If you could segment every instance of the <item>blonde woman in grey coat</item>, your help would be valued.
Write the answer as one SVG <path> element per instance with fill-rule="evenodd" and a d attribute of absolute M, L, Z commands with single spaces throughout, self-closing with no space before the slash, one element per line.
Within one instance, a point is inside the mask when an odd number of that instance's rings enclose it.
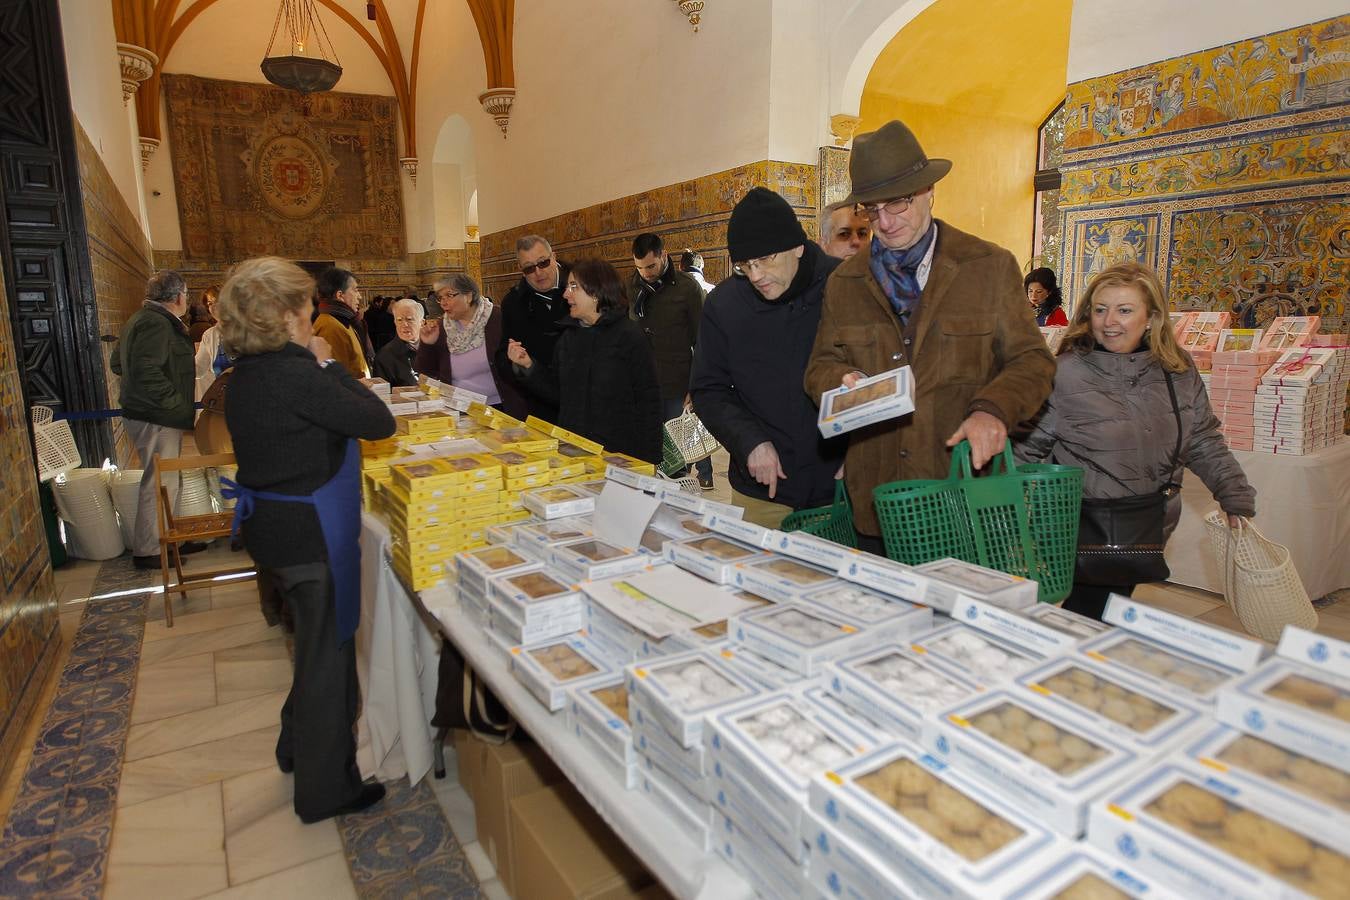
<path fill-rule="evenodd" d="M 1112 499 L 1145 494 L 1180 485 L 1184 466 L 1204 482 L 1234 526 L 1237 518 L 1255 514 L 1255 493 L 1225 442 L 1197 369 L 1172 334 L 1164 291 L 1155 272 L 1136 263 L 1123 263 L 1103 270 L 1092 279 L 1072 318 L 1059 352 L 1053 392 L 1037 418 L 1032 431 L 1017 443 L 1016 454 L 1021 461 L 1050 462 L 1084 469 L 1084 499 Z M 1075 584 L 1063 607 L 1100 620 L 1109 593 L 1129 595 L 1136 585 Z M 1180 515 L 1180 495 L 1174 491 L 1167 503 L 1164 534 L 1170 536 Z M 1167 375 L 1178 403 L 1174 413 Z"/>

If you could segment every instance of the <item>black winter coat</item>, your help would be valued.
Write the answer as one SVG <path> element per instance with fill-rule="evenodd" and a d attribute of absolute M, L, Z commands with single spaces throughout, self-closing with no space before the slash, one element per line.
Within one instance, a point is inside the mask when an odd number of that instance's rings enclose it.
<path fill-rule="evenodd" d="M 414 387 L 418 385 L 417 372 L 413 369 L 416 350 L 400 338 L 396 336 L 382 345 L 376 356 L 372 370 L 372 376 L 385 379 L 392 387 Z"/>
<path fill-rule="evenodd" d="M 816 403 L 800 388 L 816 335 L 826 280 L 839 261 L 826 255 L 816 244 L 808 241 L 792 286 L 776 301 L 766 301 L 746 278 L 734 277 L 723 280 L 706 299 L 691 375 L 690 391 L 695 412 L 730 455 L 729 482 L 738 493 L 769 501 L 768 488 L 753 479 L 746 465 L 749 454 L 764 441 L 772 442 L 787 478 L 779 479 L 773 502 L 799 509 L 829 504 L 833 498 L 835 475 L 843 459 L 846 442 L 840 439 L 825 441 L 818 431 Z"/>
<path fill-rule="evenodd" d="M 535 362 L 547 367 L 551 364 L 555 346 L 561 335 L 560 321 L 570 321 L 568 307 L 563 295 L 570 267 L 558 261 L 559 279 L 557 288 L 544 293 L 535 292 L 524 276 L 501 300 L 501 326 L 502 338 L 494 353 L 493 370 L 499 379 L 499 393 L 501 389 L 500 379 L 506 378 L 523 387 L 525 378 L 514 370 L 507 357 L 509 341 L 516 340 L 522 344 Z M 538 396 L 531 396 L 528 412 L 558 425 L 556 405 Z"/>
<path fill-rule="evenodd" d="M 697 282 L 668 263 L 654 293 L 637 272 L 629 282 L 630 307 L 629 314 L 641 327 L 649 342 L 657 370 L 661 396 L 667 400 L 682 400 L 688 390 L 693 348 L 697 342 L 704 294 Z"/>
<path fill-rule="evenodd" d="M 534 396 L 559 405 L 558 425 L 602 444 L 606 450 L 616 451 L 654 463 L 661 461 L 662 433 L 660 399 L 655 366 L 646 339 L 640 327 L 621 312 L 606 312 L 592 327 L 584 327 L 572 318 L 560 323 L 562 333 L 555 346 L 551 366 L 535 362 L 527 372 L 525 386 Z"/>

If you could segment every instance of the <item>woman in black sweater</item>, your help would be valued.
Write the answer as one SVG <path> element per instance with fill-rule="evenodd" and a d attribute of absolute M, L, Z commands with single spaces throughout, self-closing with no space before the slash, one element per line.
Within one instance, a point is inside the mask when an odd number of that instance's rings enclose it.
<path fill-rule="evenodd" d="M 656 370 L 649 345 L 640 326 L 627 317 L 627 298 L 616 270 L 606 261 L 591 258 L 575 265 L 568 274 L 564 295 L 571 317 L 561 323 L 564 331 L 556 343 L 551 366 L 536 365 L 521 343 L 510 340 L 507 357 L 523 374 L 525 389 L 559 406 L 559 426 L 602 444 L 607 449 L 659 464 L 662 457 L 660 395 Z"/>
<path fill-rule="evenodd" d="M 265 611 L 284 606 L 296 630 L 293 686 L 283 707 L 276 756 L 282 772 L 295 771 L 294 808 L 305 823 L 367 808 L 384 797 L 383 785 L 363 785 L 357 765 L 354 731 L 358 694 L 353 637 L 360 610 L 360 456 L 356 439 L 381 439 L 393 434 L 396 422 L 383 402 L 333 361 L 327 342 L 313 335 L 311 323 L 313 280 L 293 263 L 274 257 L 249 260 L 232 269 L 217 305 L 223 341 L 237 355 L 225 415 L 238 465 L 238 485 L 228 485 L 226 496 L 237 497 L 235 522 L 258 569 L 259 589 Z"/>

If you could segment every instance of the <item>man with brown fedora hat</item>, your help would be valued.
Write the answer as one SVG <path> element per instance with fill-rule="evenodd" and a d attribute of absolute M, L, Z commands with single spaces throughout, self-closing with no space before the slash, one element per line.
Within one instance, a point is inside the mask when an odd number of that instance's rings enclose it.
<path fill-rule="evenodd" d="M 1025 303 L 1019 266 L 1010 252 L 933 218 L 934 185 L 952 169 L 950 160 L 929 158 L 910 129 L 897 119 L 855 139 L 850 161 L 851 194 L 844 202 L 858 205 L 874 227 L 871 243 L 836 269 L 827 285 L 819 329 L 803 384 L 812 397 L 867 376 L 909 364 L 914 376 L 915 413 L 851 432 L 844 471 L 863 548 L 881 552 L 880 527 L 871 498 L 878 484 L 899 480 L 945 478 L 950 468 L 950 449 L 962 440 L 970 441 L 974 466 L 981 467 L 1003 449 L 1009 430 L 1036 413 L 1051 391 L 1056 366 Z"/>

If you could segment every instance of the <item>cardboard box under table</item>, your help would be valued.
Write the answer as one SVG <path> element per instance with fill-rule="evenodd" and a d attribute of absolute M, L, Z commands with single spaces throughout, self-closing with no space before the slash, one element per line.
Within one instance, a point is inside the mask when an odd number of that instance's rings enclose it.
<path fill-rule="evenodd" d="M 483 753 L 476 758 L 482 769 L 472 778 L 476 788 L 474 800 L 477 839 L 507 890 L 514 894 L 516 889 L 516 860 L 513 848 L 510 804 L 514 798 L 562 781 L 564 777 L 540 747 L 528 741 L 509 741 L 501 745 L 485 744 Z"/>
<path fill-rule="evenodd" d="M 802 841 L 802 815 L 807 803 L 811 776 L 839 766 L 883 743 L 879 735 L 835 711 L 818 688 L 803 692 L 779 691 L 709 718 L 711 736 L 707 738 L 718 805 L 726 815 L 763 830 L 797 864 L 805 860 L 806 848 Z"/>
<path fill-rule="evenodd" d="M 623 900 L 635 897 L 652 880 L 642 865 L 604 823 L 600 816 L 570 784 L 563 784 L 545 788 L 514 798 L 511 803 L 512 836 L 516 858 L 515 899 L 520 900 Z"/>
<path fill-rule="evenodd" d="M 1088 804 L 1140 768 L 1146 759 L 1143 749 L 1097 731 L 1084 722 L 1056 718 L 1054 709 L 1038 703 L 1036 693 L 1003 688 L 945 708 L 925 730 L 924 748 L 957 770 L 978 779 L 1017 808 L 1066 837 L 1075 839 L 1084 829 Z"/>
<path fill-rule="evenodd" d="M 890 744 L 811 780 L 809 809 L 827 826 L 869 852 L 896 878 L 922 896 L 964 897 L 973 900 L 996 897 L 1024 881 L 1031 870 L 1040 868 L 1058 841 L 1028 815 L 1002 801 L 973 780 L 905 743 Z"/>
<path fill-rule="evenodd" d="M 1312 897 L 1343 898 L 1350 873 L 1350 834 L 1329 827 L 1313 805 L 1296 804 L 1251 785 L 1243 785 L 1210 769 L 1182 760 L 1160 766 L 1114 791 L 1091 808 L 1087 839 L 1098 848 L 1122 858 L 1146 877 L 1157 878 L 1185 897 L 1223 897 L 1235 900 L 1280 900 Z"/>
<path fill-rule="evenodd" d="M 1123 744 L 1134 745 L 1152 753 L 1170 749 L 1191 738 L 1209 719 L 1199 706 L 1184 701 L 1174 693 L 1160 691 L 1142 682 L 1132 680 L 1118 669 L 1101 665 L 1088 658 L 1076 654 L 1050 660 L 1045 664 L 1017 676 L 1016 684 L 1038 694 L 1046 705 L 1056 711 L 1056 720 L 1087 722 L 1100 733 L 1114 736 Z"/>
<path fill-rule="evenodd" d="M 1284 795 L 1287 803 L 1311 803 L 1321 808 L 1320 816 L 1327 822 L 1327 826 L 1341 833 L 1350 833 L 1350 774 L 1321 760 L 1280 747 L 1254 735 L 1223 725 L 1214 725 L 1186 747 L 1183 754 L 1240 785 L 1253 785 L 1278 796 Z"/>
<path fill-rule="evenodd" d="M 830 692 L 843 704 L 887 732 L 918 743 L 925 726 L 939 709 L 984 691 L 983 686 L 931 656 L 915 654 L 905 647 L 873 647 L 856 655 L 832 662 L 826 668 L 826 684 Z"/>

